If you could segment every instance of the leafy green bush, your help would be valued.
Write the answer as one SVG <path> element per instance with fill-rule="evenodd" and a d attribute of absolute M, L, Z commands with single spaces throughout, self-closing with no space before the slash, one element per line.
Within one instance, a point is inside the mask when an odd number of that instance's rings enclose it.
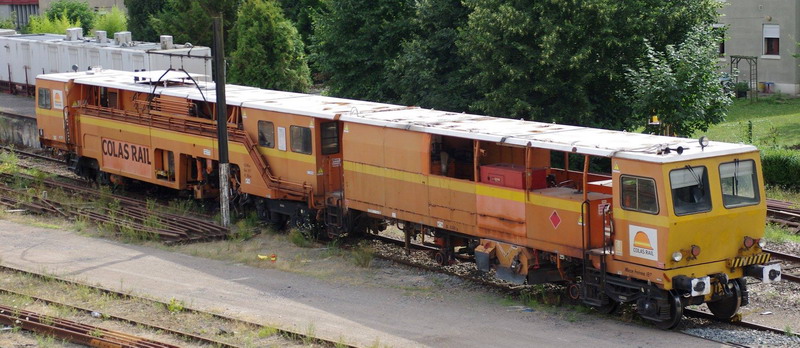
<path fill-rule="evenodd" d="M 127 15 L 114 5 L 110 12 L 99 14 L 95 22 L 94 31 L 102 30 L 112 35 L 117 32 L 127 31 L 128 22 Z"/>
<path fill-rule="evenodd" d="M 44 14 L 50 21 L 55 21 L 61 17 L 65 18 L 70 22 L 78 24 L 74 25 L 82 27 L 84 34 L 88 34 L 92 27 L 96 16 L 95 12 L 90 7 L 87 1 L 71 0 L 58 0 L 51 3 L 49 8 Z M 63 34 L 63 30 L 59 33 Z"/>
<path fill-rule="evenodd" d="M 16 24 L 15 20 L 16 14 L 12 11 L 12 15 L 7 18 L 0 18 L 0 29 L 16 29 Z"/>
<path fill-rule="evenodd" d="M 763 149 L 761 153 L 764 180 L 765 184 L 782 187 L 788 189 L 800 189 L 800 183 L 798 183 L 796 175 L 800 172 L 800 151 L 785 149 Z"/>
<path fill-rule="evenodd" d="M 64 34 L 68 28 L 78 27 L 81 26 L 80 20 L 73 22 L 69 20 L 65 10 L 60 16 L 56 16 L 53 20 L 46 16 L 30 16 L 27 32 L 36 34 L 41 33 Z"/>

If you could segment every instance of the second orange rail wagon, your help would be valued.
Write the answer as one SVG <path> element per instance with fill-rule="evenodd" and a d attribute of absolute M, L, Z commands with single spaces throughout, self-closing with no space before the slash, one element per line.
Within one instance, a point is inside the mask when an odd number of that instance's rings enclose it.
<path fill-rule="evenodd" d="M 272 223 L 310 224 L 331 235 L 376 232 L 393 223 L 409 236 L 423 234 L 440 247 L 435 259 L 445 265 L 460 254 L 474 259 L 481 271 L 495 270 L 499 278 L 518 283 L 560 282 L 566 284 L 570 296 L 607 312 L 622 302 L 636 302 L 639 315 L 666 329 L 676 326 L 686 305 L 706 303 L 717 317 L 729 319 L 748 301 L 745 275 L 767 282 L 780 280 L 780 266 L 762 251 L 766 210 L 759 154 L 754 146 L 667 137 L 455 113 L 402 106 L 227 85 L 226 94 L 232 189 L 234 201 Z M 42 145 L 68 153 L 75 172 L 102 182 L 136 180 L 190 192 L 197 198 L 215 198 L 219 195 L 214 85 L 179 71 L 137 72 L 95 71 L 41 75 L 37 79 L 37 114 Z"/>

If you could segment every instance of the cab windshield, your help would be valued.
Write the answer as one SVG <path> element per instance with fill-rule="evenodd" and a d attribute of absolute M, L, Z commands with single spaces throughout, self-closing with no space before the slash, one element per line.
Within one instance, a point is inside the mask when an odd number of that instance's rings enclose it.
<path fill-rule="evenodd" d="M 741 161 L 737 160 L 733 162 L 723 163 L 719 167 L 722 190 L 723 205 L 727 208 L 732 208 L 758 204 L 760 200 L 755 164 L 753 160 L 747 160 Z"/>
<path fill-rule="evenodd" d="M 686 167 L 680 169 L 672 170 L 669 175 L 672 194 L 674 211 L 676 215 L 686 215 L 710 211 L 711 209 L 711 202 L 708 181 L 708 174 L 705 166 L 692 167 L 687 165 Z"/>

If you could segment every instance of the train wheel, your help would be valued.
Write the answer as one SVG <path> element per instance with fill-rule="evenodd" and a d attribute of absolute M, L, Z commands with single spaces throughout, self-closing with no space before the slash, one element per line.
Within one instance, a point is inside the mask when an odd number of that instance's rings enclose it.
<path fill-rule="evenodd" d="M 450 259 L 446 252 L 439 250 L 441 251 L 436 251 L 433 256 L 435 262 L 441 266 L 445 266 L 450 265 Z"/>
<path fill-rule="evenodd" d="M 579 303 L 581 298 L 581 289 L 579 284 L 575 283 L 569 283 L 567 286 L 566 291 L 567 297 L 571 303 Z"/>
<path fill-rule="evenodd" d="M 612 299 L 608 298 L 608 302 L 605 304 L 598 306 L 593 306 L 594 309 L 598 312 L 602 314 L 610 314 L 615 312 L 619 307 L 619 302 L 615 301 Z"/>
<path fill-rule="evenodd" d="M 731 280 L 726 286 L 733 292 L 732 296 L 716 301 L 707 303 L 708 308 L 716 318 L 727 321 L 732 319 L 737 313 L 741 305 L 742 299 L 742 290 L 737 280 Z"/>
<path fill-rule="evenodd" d="M 669 330 L 677 327 L 681 320 L 683 315 L 683 305 L 679 295 L 672 292 L 670 292 L 666 295 L 668 296 L 669 310 L 670 315 L 669 319 L 664 320 L 660 321 L 652 321 L 655 326 L 661 329 L 665 330 Z"/>

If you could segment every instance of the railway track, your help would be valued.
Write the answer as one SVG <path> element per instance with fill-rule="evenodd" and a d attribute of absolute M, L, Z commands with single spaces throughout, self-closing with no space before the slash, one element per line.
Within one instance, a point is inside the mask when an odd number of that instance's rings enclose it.
<path fill-rule="evenodd" d="M 800 256 L 785 253 L 773 250 L 765 250 L 763 251 L 770 253 L 774 259 L 775 258 L 785 261 L 783 272 L 781 275 L 782 279 L 796 283 L 800 283 Z M 792 273 L 786 273 L 787 270 Z"/>
<path fill-rule="evenodd" d="M 792 230 L 796 234 L 800 233 L 800 206 L 794 203 L 790 202 L 771 199 L 767 199 L 767 221 L 773 223 L 783 226 L 785 228 Z"/>
<path fill-rule="evenodd" d="M 0 323 L 45 335 L 50 335 L 74 343 L 92 347 L 113 348 L 117 347 L 146 348 L 178 348 L 178 346 L 139 337 L 99 327 L 58 318 L 16 308 L 0 305 Z"/>
<path fill-rule="evenodd" d="M 42 214 L 48 214 L 73 219 L 86 219 L 100 226 L 116 226 L 119 233 L 128 232 L 146 239 L 155 238 L 166 243 L 192 242 L 225 238 L 230 233 L 228 229 L 202 218 L 198 218 L 165 212 L 162 208 L 137 199 L 109 193 L 92 187 L 85 182 L 69 178 L 44 179 L 21 173 L 17 173 L 13 175 L 0 173 L 0 179 L 6 182 L 12 182 L 20 179 L 39 184 L 43 187 L 40 193 L 29 190 L 17 190 L 6 184 L 0 183 L 0 205 L 23 209 Z M 88 198 L 106 205 L 96 204 L 92 207 L 74 202 L 65 202 L 54 199 L 55 194 L 46 194 L 59 191 L 83 199 Z"/>
<path fill-rule="evenodd" d="M 275 328 L 268 328 L 260 324 L 223 315 L 199 310 L 183 306 L 180 311 L 218 320 L 230 323 L 234 326 L 251 328 L 258 330 L 267 328 L 273 330 L 279 335 L 292 340 L 318 344 L 324 347 L 354 347 L 343 343 L 331 341 L 297 332 Z M 102 287 L 90 285 L 48 275 L 21 269 L 6 265 L 0 265 L 0 271 L 20 274 L 48 281 L 53 281 L 78 287 L 93 290 L 110 297 L 152 303 L 168 309 L 172 304 Z M 165 326 L 144 322 L 122 316 L 118 316 L 102 313 L 103 318 L 166 333 L 179 338 L 214 347 L 239 347 L 235 345 L 199 335 L 169 328 Z M 82 313 L 98 314 L 93 309 L 70 305 L 44 298 L 22 293 L 12 290 L 0 288 L 0 292 L 23 296 L 47 304 L 53 304 L 66 307 Z M 107 345 L 101 347 L 120 347 Z M 122 346 L 129 347 L 127 344 Z"/>
<path fill-rule="evenodd" d="M 22 150 L 17 148 L 3 145 L 0 145 L 0 149 L 18 154 L 27 157 L 34 158 L 47 161 L 59 163 L 66 164 L 65 160 L 61 159 L 34 153 L 29 151 Z"/>
<path fill-rule="evenodd" d="M 692 309 L 684 308 L 684 316 L 703 319 L 711 321 L 718 322 L 727 323 L 732 325 L 765 332 L 770 332 L 778 334 L 785 335 L 787 331 L 771 327 L 750 322 L 741 321 L 741 320 L 726 321 L 722 321 L 716 318 L 713 314 Z"/>

